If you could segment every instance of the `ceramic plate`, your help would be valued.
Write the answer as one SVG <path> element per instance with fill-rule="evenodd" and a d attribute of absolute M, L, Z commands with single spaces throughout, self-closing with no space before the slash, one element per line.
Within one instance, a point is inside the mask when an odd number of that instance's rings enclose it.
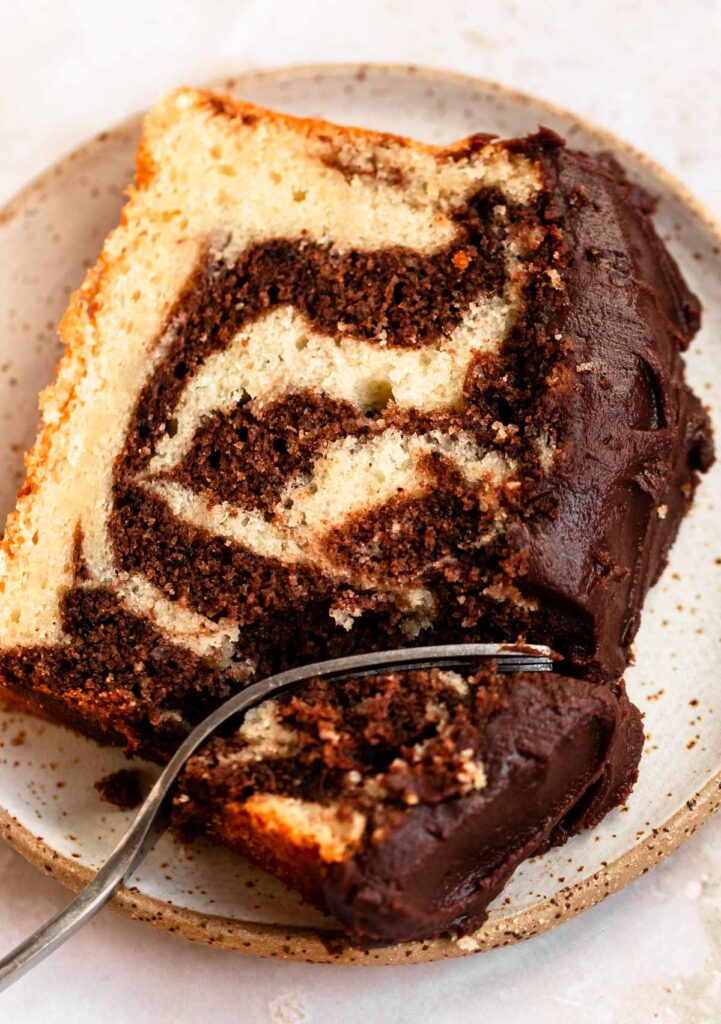
<path fill-rule="evenodd" d="M 187 849 L 166 836 L 115 901 L 120 910 L 189 938 L 267 956 L 323 961 L 400 963 L 436 959 L 511 943 L 552 927 L 626 885 L 683 842 L 721 801 L 721 703 L 717 695 L 721 663 L 721 540 L 714 503 L 721 500 L 721 462 L 703 481 L 694 510 L 684 523 L 667 570 L 650 595 L 636 646 L 636 663 L 627 676 L 629 692 L 644 712 L 647 742 L 637 786 L 628 805 L 609 814 L 596 831 L 578 836 L 563 848 L 524 864 L 492 907 L 489 919 L 472 942 L 433 941 L 364 952 L 346 944 L 328 921 L 275 880 L 222 849 L 201 842 Z M 660 198 L 656 223 L 705 306 L 704 326 L 687 359 L 690 382 L 715 411 L 721 407 L 721 258 L 719 229 L 683 189 L 649 160 L 611 136 L 541 102 L 476 79 L 411 68 L 335 66 L 248 75 L 219 84 L 254 102 L 290 112 L 406 134 L 441 144 L 480 130 L 519 135 L 543 123 L 565 135 L 573 146 L 614 151 L 633 177 Z M 131 178 L 141 119 L 136 117 L 77 150 L 27 188 L 0 215 L 0 515 L 9 510 L 22 477 L 22 455 L 36 433 L 36 392 L 51 380 L 60 351 L 53 327 L 120 213 L 123 188 Z M 124 756 L 42 721 L 8 710 L 0 712 L 0 831 L 25 857 L 70 887 L 78 888 L 102 862 L 131 816 L 101 802 L 93 782 L 124 765 Z"/>

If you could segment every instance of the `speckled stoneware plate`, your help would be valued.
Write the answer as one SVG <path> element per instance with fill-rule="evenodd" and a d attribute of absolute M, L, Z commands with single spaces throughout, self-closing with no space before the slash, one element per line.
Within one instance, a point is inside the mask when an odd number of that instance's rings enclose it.
<path fill-rule="evenodd" d="M 201 843 L 186 849 L 166 836 L 115 902 L 121 911 L 186 937 L 260 955 L 313 961 L 400 963 L 442 958 L 511 943 L 550 928 L 623 887 L 683 842 L 721 803 L 721 592 L 721 539 L 714 503 L 721 503 L 721 463 L 702 483 L 695 507 L 683 526 L 666 572 L 649 597 L 637 645 L 636 665 L 627 673 L 629 692 L 645 713 L 647 741 L 638 784 L 628 805 L 610 814 L 594 832 L 581 835 L 562 848 L 523 865 L 492 908 L 488 922 L 471 941 L 438 940 L 364 952 L 341 941 L 331 922 L 302 904 L 294 893 L 223 849 Z M 331 67 L 252 74 L 218 84 L 250 100 L 286 111 L 398 132 L 440 144 L 479 130 L 517 135 L 547 124 L 580 148 L 613 150 L 634 177 L 661 199 L 656 222 L 705 305 L 704 326 L 687 359 L 690 382 L 716 412 L 721 408 L 721 239 L 718 228 L 686 192 L 649 160 L 611 136 L 541 102 L 476 79 L 405 67 Z M 51 380 L 60 349 L 53 330 L 70 296 L 118 219 L 124 187 L 131 177 L 141 118 L 136 117 L 76 151 L 27 188 L 0 215 L 0 515 L 10 510 L 22 473 L 21 455 L 36 433 L 36 392 Z M 102 862 L 131 816 L 101 802 L 93 782 L 124 765 L 123 755 L 26 715 L 0 710 L 0 831 L 26 858 L 73 889 L 79 887 Z"/>

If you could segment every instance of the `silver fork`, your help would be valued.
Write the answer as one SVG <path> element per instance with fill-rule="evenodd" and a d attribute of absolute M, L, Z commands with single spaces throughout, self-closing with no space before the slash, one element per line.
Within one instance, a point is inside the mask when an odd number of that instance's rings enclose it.
<path fill-rule="evenodd" d="M 553 663 L 547 648 L 529 648 L 517 649 L 501 644 L 462 644 L 402 649 L 371 653 L 324 661 L 289 670 L 254 683 L 229 699 L 197 725 L 181 744 L 154 784 L 129 827 L 103 866 L 68 905 L 0 960 L 0 991 L 4 990 L 61 945 L 98 912 L 129 877 L 168 826 L 171 789 L 188 758 L 228 719 L 250 709 L 269 697 L 314 678 L 337 680 L 364 676 L 382 671 L 408 671 L 421 668 L 467 668 L 483 659 L 494 658 L 500 672 L 552 671 Z"/>

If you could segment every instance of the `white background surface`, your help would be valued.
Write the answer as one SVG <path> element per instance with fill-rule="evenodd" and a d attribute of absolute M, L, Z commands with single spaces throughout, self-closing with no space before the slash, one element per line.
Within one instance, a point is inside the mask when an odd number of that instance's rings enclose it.
<path fill-rule="evenodd" d="M 0 202 L 85 138 L 151 102 L 163 89 L 257 67 L 328 60 L 411 61 L 470 72 L 533 92 L 609 127 L 661 160 L 721 218 L 721 3 L 710 0 L 660 0 L 466 3 L 455 0 L 335 0 L 213 0 L 104 3 L 93 0 L 5 0 L 0 5 Z M 194 1021 L 341 1024 L 375 1022 L 533 1024 L 721 1024 L 721 822 L 718 818 L 671 859 L 623 893 L 553 933 L 512 948 L 457 962 L 400 968 L 344 968 L 265 962 L 184 943 L 106 912 L 82 934 L 0 1000 L 0 1020 L 32 1024 Z M 6 847 L 0 847 L 0 948 L 5 949 L 61 906 L 67 895 Z"/>

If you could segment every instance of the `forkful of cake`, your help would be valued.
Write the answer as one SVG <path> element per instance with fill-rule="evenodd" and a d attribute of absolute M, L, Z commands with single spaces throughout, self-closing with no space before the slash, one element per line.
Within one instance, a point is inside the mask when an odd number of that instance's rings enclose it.
<path fill-rule="evenodd" d="M 190 732 L 153 785 L 130 826 L 101 869 L 69 905 L 0 961 L 0 989 L 6 988 L 73 935 L 103 907 L 135 871 L 167 827 L 200 826 L 293 882 L 306 898 L 334 917 L 352 940 L 366 945 L 416 939 L 444 932 L 458 935 L 480 927 L 488 906 L 521 860 L 593 823 L 627 795 L 634 780 L 640 732 L 638 714 L 622 692 L 557 674 L 549 649 L 492 644 L 454 644 L 369 653 L 314 663 L 255 682 L 230 698 Z"/>

